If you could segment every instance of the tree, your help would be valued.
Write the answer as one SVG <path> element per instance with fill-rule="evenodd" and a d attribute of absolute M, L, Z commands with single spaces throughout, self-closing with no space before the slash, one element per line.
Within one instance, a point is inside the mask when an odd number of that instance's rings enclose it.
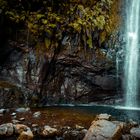
<path fill-rule="evenodd" d="M 93 38 L 94 32 L 98 32 L 99 35 L 101 35 L 101 43 L 111 34 L 114 29 L 115 29 L 113 25 L 116 24 L 117 26 L 119 22 L 115 23 L 113 18 L 117 15 L 116 10 L 116 8 L 112 16 L 113 9 L 114 11 L 114 6 L 115 4 L 120 2 L 115 2 L 115 0 L 81 0 L 49 0 L 45 1 L 39 0 L 33 0 L 29 1 L 25 0 L 2 0 L 0 1 L 1 13 L 3 13 L 10 20 L 16 23 L 17 24 L 24 25 L 25 29 L 29 29 L 30 33 L 34 36 L 36 41 L 40 40 L 45 42 L 47 48 L 51 46 L 52 39 L 55 45 L 56 43 L 57 45 L 57 41 L 62 39 L 63 34 L 67 35 L 71 37 L 77 34 L 79 35 L 80 39 L 80 40 L 84 45 L 79 44 L 83 47 L 87 47 L 91 48 L 95 46 L 93 40 Z"/>

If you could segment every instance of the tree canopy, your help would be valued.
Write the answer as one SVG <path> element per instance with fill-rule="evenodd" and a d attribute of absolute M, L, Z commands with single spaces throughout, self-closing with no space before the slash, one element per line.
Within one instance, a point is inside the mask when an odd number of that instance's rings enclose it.
<path fill-rule="evenodd" d="M 100 41 L 103 42 L 112 32 L 118 26 L 119 18 L 117 14 L 117 9 L 115 9 L 117 3 L 119 3 L 120 2 L 115 2 L 115 0 L 29 0 L 31 1 L 25 0 L 0 0 L 0 14 L 2 14 L 17 25 L 21 25 L 25 27 L 25 29 L 28 29 L 35 39 L 36 40 L 41 39 L 41 40 L 46 42 L 46 47 L 50 47 L 50 40 L 57 41 L 62 39 L 63 34 L 67 35 L 66 34 L 71 36 L 75 34 L 79 34 L 80 36 L 80 40 L 82 40 L 83 44 L 91 48 L 93 47 L 93 33 L 98 32 L 100 36 Z"/>

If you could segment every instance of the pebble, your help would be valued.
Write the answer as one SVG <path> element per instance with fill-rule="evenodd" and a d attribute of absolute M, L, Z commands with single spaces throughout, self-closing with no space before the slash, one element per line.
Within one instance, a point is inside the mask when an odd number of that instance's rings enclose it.
<path fill-rule="evenodd" d="M 18 120 L 14 120 L 16 119 L 12 120 L 12 123 L 15 124 L 19 124 L 21 122 Z"/>
<path fill-rule="evenodd" d="M 44 131 L 43 129 L 42 135 L 46 137 L 46 136 L 49 137 L 57 135 L 58 131 L 56 128 L 53 128 L 47 125 L 45 126 L 44 127 Z"/>
<path fill-rule="evenodd" d="M 39 125 L 37 124 L 32 124 L 32 127 L 39 127 Z"/>
<path fill-rule="evenodd" d="M 0 109 L 0 114 L 4 114 L 6 111 L 6 109 Z"/>
<path fill-rule="evenodd" d="M 14 112 L 10 115 L 12 116 L 16 116 L 16 113 Z"/>
<path fill-rule="evenodd" d="M 25 121 L 25 118 L 20 118 L 19 121 Z"/>
<path fill-rule="evenodd" d="M 18 112 L 22 113 L 30 111 L 30 108 L 18 108 L 17 107 L 16 112 Z"/>
<path fill-rule="evenodd" d="M 75 128 L 78 130 L 80 130 L 84 129 L 84 127 L 76 124 Z"/>
<path fill-rule="evenodd" d="M 34 118 L 37 118 L 41 116 L 41 112 L 39 110 L 37 113 L 36 111 L 33 115 Z"/>

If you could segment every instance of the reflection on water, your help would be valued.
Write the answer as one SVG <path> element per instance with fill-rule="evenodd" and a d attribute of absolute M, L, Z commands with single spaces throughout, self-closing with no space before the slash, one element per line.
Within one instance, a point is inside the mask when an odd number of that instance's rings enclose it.
<path fill-rule="evenodd" d="M 123 110 L 121 111 L 124 112 L 126 114 L 126 118 L 135 120 L 139 122 L 140 122 L 140 116 L 139 118 L 140 112 L 140 108 L 134 107 L 129 107 L 119 106 L 114 107 L 119 110 Z"/>

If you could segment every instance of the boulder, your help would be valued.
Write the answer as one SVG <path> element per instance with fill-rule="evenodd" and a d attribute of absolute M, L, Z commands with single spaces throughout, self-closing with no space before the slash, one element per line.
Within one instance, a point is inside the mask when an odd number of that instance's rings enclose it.
<path fill-rule="evenodd" d="M 140 128 L 136 127 L 135 127 L 130 130 L 130 134 L 135 137 L 140 139 Z"/>
<path fill-rule="evenodd" d="M 57 135 L 58 134 L 58 130 L 55 128 L 49 127 L 51 126 L 46 125 L 45 127 L 44 125 L 44 131 L 43 129 L 42 135 L 45 137 L 52 137 Z"/>
<path fill-rule="evenodd" d="M 22 124 L 16 124 L 15 126 L 14 124 L 15 132 L 16 134 L 20 134 L 24 131 L 28 131 L 26 130 L 31 129 L 27 126 Z"/>
<path fill-rule="evenodd" d="M 17 140 L 33 140 L 34 135 L 33 134 L 31 130 L 29 128 L 27 131 L 23 131 L 19 136 Z"/>
<path fill-rule="evenodd" d="M 121 124 L 116 124 L 110 121 L 106 120 L 96 120 L 98 121 L 93 121 L 91 126 L 88 131 L 85 137 L 84 136 L 84 140 L 119 140 L 121 136 L 121 133 L 122 129 L 120 125 Z"/>
<path fill-rule="evenodd" d="M 12 123 L 8 123 L 0 125 L 0 136 L 9 136 L 13 135 L 14 131 L 14 128 Z"/>

